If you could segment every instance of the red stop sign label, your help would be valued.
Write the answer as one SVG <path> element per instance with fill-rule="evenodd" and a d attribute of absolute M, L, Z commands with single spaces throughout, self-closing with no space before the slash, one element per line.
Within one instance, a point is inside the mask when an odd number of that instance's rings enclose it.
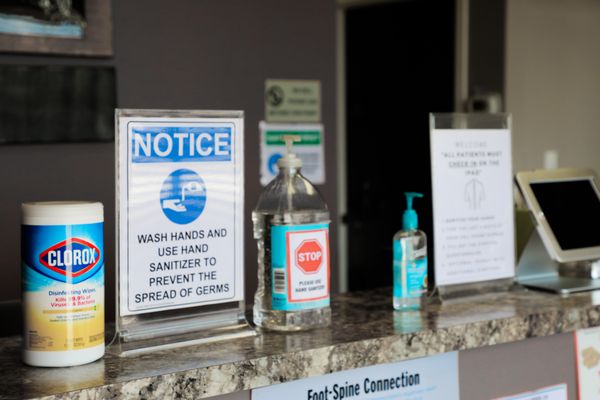
<path fill-rule="evenodd" d="M 316 239 L 309 239 L 303 241 L 296 249 L 295 254 L 296 264 L 304 273 L 309 274 L 316 273 L 321 267 L 323 259 L 323 250 L 321 245 Z"/>

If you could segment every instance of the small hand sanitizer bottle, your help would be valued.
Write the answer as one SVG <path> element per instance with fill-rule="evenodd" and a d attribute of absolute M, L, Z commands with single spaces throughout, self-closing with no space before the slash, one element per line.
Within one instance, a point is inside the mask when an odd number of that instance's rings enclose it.
<path fill-rule="evenodd" d="M 403 215 L 403 229 L 397 232 L 393 238 L 393 307 L 397 310 L 408 310 L 420 308 L 422 300 L 427 291 L 427 247 L 426 234 L 418 228 L 418 216 L 413 207 L 413 199 L 423 197 L 421 193 L 406 192 L 407 208 Z"/>

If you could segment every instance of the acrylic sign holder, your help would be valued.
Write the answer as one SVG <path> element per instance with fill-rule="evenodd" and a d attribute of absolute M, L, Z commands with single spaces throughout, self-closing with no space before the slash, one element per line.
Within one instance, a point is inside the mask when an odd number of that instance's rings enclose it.
<path fill-rule="evenodd" d="M 117 234 L 116 337 L 109 351 L 125 356 L 183 346 L 256 335 L 245 319 L 243 244 L 243 111 L 127 110 L 116 110 L 116 204 Z M 178 263 L 174 270 L 169 268 L 156 272 L 158 265 L 173 265 Z M 156 238 L 160 244 L 146 243 L 139 237 Z M 174 242 L 179 236 L 192 240 Z M 140 306 L 135 302 L 148 300 Z"/>
<path fill-rule="evenodd" d="M 432 171 L 434 235 L 434 274 L 435 290 L 442 301 L 477 295 L 508 291 L 515 285 L 514 218 L 512 182 L 512 163 L 510 149 L 511 116 L 506 114 L 462 113 L 437 113 L 430 115 L 430 128 Z M 505 256 L 501 263 L 503 263 L 502 272 L 492 276 L 469 276 L 465 273 L 458 279 L 449 279 L 453 282 L 448 283 L 448 278 L 438 281 L 438 277 L 449 275 L 440 269 L 447 267 L 439 260 L 449 260 L 449 251 L 447 244 L 439 238 L 447 233 L 442 220 L 448 216 L 443 214 L 441 202 L 458 192 L 453 188 L 436 187 L 435 172 L 441 167 L 439 155 L 433 154 L 440 149 L 435 147 L 437 143 L 452 143 L 451 136 L 447 136 L 440 141 L 440 136 L 434 135 L 448 135 L 459 134 L 464 138 L 472 132 L 474 140 L 466 139 L 470 143 L 486 143 L 485 134 L 493 131 L 497 133 L 506 134 L 504 140 L 507 145 L 502 163 L 503 173 L 502 185 L 507 188 L 501 192 L 502 202 L 497 204 L 509 216 L 505 219 L 502 231 L 510 245 L 506 245 Z M 478 249 L 485 255 L 486 248 Z M 458 246 L 464 245 L 458 240 Z M 461 196 L 467 196 L 463 193 L 457 194 Z M 510 206 L 510 215 L 507 211 Z M 470 177 L 468 182 L 472 181 Z"/>

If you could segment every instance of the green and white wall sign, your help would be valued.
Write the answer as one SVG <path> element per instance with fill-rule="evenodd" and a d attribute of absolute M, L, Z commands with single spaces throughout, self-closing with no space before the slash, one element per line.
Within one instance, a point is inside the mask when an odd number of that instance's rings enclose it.
<path fill-rule="evenodd" d="M 276 124 L 261 122 L 259 125 L 261 138 L 260 145 L 261 154 L 260 173 L 260 181 L 263 186 L 268 184 L 278 173 L 277 161 L 285 152 L 285 143 L 283 140 L 283 135 L 294 135 L 300 138 L 299 142 L 294 143 L 294 152 L 303 160 L 302 174 L 314 184 L 325 184 L 324 147 L 323 124 Z"/>

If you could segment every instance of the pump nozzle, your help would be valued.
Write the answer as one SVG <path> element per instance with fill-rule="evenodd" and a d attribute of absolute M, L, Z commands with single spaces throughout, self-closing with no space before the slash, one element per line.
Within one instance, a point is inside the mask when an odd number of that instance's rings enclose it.
<path fill-rule="evenodd" d="M 286 149 L 286 154 L 280 158 L 277 162 L 278 167 L 282 168 L 290 167 L 294 168 L 298 168 L 302 167 L 302 160 L 293 153 L 293 143 L 301 141 L 301 137 L 297 135 L 283 135 L 282 138 L 285 143 Z"/>
<path fill-rule="evenodd" d="M 424 194 L 413 192 L 405 192 L 406 199 L 407 203 L 407 208 L 403 214 L 403 230 L 413 230 L 418 228 L 418 216 L 416 212 L 413 208 L 413 198 L 422 198 Z"/>

